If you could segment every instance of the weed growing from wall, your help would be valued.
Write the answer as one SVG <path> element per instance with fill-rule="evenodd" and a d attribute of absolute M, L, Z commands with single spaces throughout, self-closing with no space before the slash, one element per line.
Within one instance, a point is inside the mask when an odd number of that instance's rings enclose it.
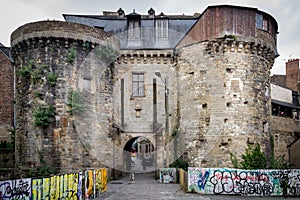
<path fill-rule="evenodd" d="M 33 93 L 34 97 L 39 98 L 40 98 L 44 95 L 42 93 L 38 91 L 34 91 Z"/>
<path fill-rule="evenodd" d="M 28 65 L 23 66 L 18 69 L 16 74 L 18 74 L 16 75 L 24 78 L 29 78 L 31 73 L 33 62 L 34 61 L 30 61 L 26 64 Z"/>
<path fill-rule="evenodd" d="M 53 72 L 50 72 L 47 77 L 49 84 L 51 87 L 55 87 L 57 82 L 57 74 Z"/>
<path fill-rule="evenodd" d="M 66 60 L 66 62 L 72 65 L 73 63 L 74 65 L 74 62 L 77 56 L 77 51 L 73 46 L 72 49 L 71 47 L 67 53 Z"/>
<path fill-rule="evenodd" d="M 43 69 L 43 68 L 47 67 L 45 65 L 34 63 L 34 61 L 30 60 L 26 65 L 22 67 L 17 70 L 17 75 L 22 77 L 25 78 L 30 78 L 32 84 L 35 84 L 41 81 Z"/>
<path fill-rule="evenodd" d="M 96 50 L 96 54 L 98 58 L 105 61 L 109 63 L 113 62 L 116 58 L 118 54 L 119 53 L 110 46 L 99 46 Z"/>
<path fill-rule="evenodd" d="M 54 171 L 50 166 L 46 164 L 43 154 L 40 152 L 38 152 L 39 156 L 39 160 L 40 162 L 39 166 L 38 166 L 35 168 L 31 168 L 29 172 L 29 176 L 32 177 L 42 177 L 49 176 L 54 173 Z"/>
<path fill-rule="evenodd" d="M 55 115 L 55 109 L 52 105 L 44 107 L 42 106 L 37 107 L 33 114 L 34 120 L 34 125 L 38 127 L 47 128 L 53 120 L 53 119 Z"/>
<path fill-rule="evenodd" d="M 41 70 L 38 66 L 36 69 L 31 71 L 30 75 L 31 83 L 35 84 L 39 82 L 40 81 L 42 76 L 41 71 Z"/>
<path fill-rule="evenodd" d="M 75 90 L 71 90 L 69 93 L 68 101 L 67 105 L 68 105 L 70 109 L 67 111 L 71 114 L 69 115 L 78 115 L 84 111 L 83 106 L 83 104 L 80 92 L 79 90 L 73 91 Z"/>

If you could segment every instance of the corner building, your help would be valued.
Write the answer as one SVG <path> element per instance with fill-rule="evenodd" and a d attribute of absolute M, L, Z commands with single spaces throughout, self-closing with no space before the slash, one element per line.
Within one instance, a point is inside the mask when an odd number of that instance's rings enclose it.
<path fill-rule="evenodd" d="M 13 35 L 12 45 L 14 58 L 19 68 L 26 62 L 26 56 L 31 55 L 33 60 L 41 59 L 41 63 L 54 63 L 50 69 L 58 73 L 58 84 L 51 90 L 53 95 L 43 99 L 56 107 L 55 119 L 47 129 L 42 130 L 31 126 L 32 122 L 31 115 L 23 118 L 22 109 L 28 109 L 27 113 L 33 112 L 34 106 L 27 106 L 23 103 L 33 96 L 24 91 L 24 101 L 20 100 L 19 120 L 25 120 L 17 125 L 23 134 L 32 134 L 32 137 L 20 136 L 20 152 L 29 156 L 30 154 L 52 152 L 53 165 L 61 171 L 67 171 L 82 167 L 93 167 L 101 164 L 122 171 L 130 171 L 131 151 L 136 141 L 142 141 L 135 150 L 144 157 L 153 158 L 153 169 L 166 166 L 182 155 L 186 156 L 190 166 L 215 167 L 227 167 L 231 165 L 229 152 L 241 155 L 249 144 L 260 143 L 267 153 L 270 149 L 270 127 L 271 108 L 270 85 L 270 70 L 277 55 L 276 40 L 278 26 L 276 20 L 268 14 L 253 8 L 224 5 L 208 7 L 202 14 L 196 14 L 192 16 L 156 14 L 152 8 L 148 10 L 148 15 L 140 15 L 134 11 L 126 15 L 121 8 L 116 12 L 106 12 L 102 15 L 64 15 L 66 22 L 60 22 L 62 27 L 69 27 L 68 31 L 57 34 L 57 27 L 47 31 L 42 31 L 38 25 L 26 39 L 24 32 L 30 23 L 20 28 Z M 107 64 L 104 59 L 97 62 L 92 59 L 88 64 L 81 64 L 89 56 L 86 52 L 98 46 L 111 46 L 119 52 L 114 62 Z M 71 116 L 67 109 L 71 89 L 81 91 L 88 109 L 80 116 Z M 64 60 L 71 46 L 75 46 L 78 53 L 73 65 L 67 65 Z M 97 37 L 100 35 L 110 35 L 109 40 Z M 31 165 L 38 158 L 31 157 Z M 36 42 L 44 44 L 35 47 Z M 78 167 L 78 161 L 85 164 Z M 40 140 L 33 139 L 37 134 Z M 52 24 L 56 22 L 38 22 Z M 35 142 L 40 144 L 33 148 Z"/>

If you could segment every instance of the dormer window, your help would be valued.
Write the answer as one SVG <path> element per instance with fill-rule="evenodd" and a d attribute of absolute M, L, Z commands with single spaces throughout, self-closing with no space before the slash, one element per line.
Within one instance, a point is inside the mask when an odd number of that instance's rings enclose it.
<path fill-rule="evenodd" d="M 156 37 L 159 38 L 168 38 L 168 19 L 160 19 L 156 20 Z"/>
<path fill-rule="evenodd" d="M 133 12 L 128 15 L 126 15 L 128 22 L 128 39 L 133 40 L 139 40 L 141 36 L 140 25 L 141 27 L 141 15 L 135 12 L 135 10 L 133 10 Z"/>
<path fill-rule="evenodd" d="M 128 39 L 140 39 L 140 21 L 135 20 L 131 20 L 130 22 L 129 20 L 128 33 Z"/>
<path fill-rule="evenodd" d="M 156 30 L 156 38 L 168 38 L 168 17 L 161 12 L 156 18 L 156 24 L 155 22 Z"/>
<path fill-rule="evenodd" d="M 119 19 L 120 18 L 124 18 L 125 17 L 125 13 L 123 9 L 121 8 L 120 7 L 118 11 L 117 11 Z"/>
<path fill-rule="evenodd" d="M 148 14 L 149 18 L 154 18 L 155 16 L 155 12 L 153 8 L 151 8 L 148 10 Z"/>

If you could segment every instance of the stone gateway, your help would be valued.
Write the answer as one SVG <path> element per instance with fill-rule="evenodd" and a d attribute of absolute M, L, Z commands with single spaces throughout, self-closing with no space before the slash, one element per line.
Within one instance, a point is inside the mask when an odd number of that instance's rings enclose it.
<path fill-rule="evenodd" d="M 224 5 L 226 6 L 209 6 L 201 15 L 197 14 L 192 16 L 156 14 L 151 8 L 146 15 L 140 15 L 134 11 L 128 15 L 121 9 L 116 12 L 105 12 L 100 16 L 78 15 L 64 15 L 66 22 L 52 21 L 43 21 L 26 24 L 18 28 L 11 36 L 12 55 L 16 66 L 16 93 L 17 97 L 16 108 L 17 119 L 16 156 L 17 163 L 26 170 L 46 163 L 56 171 L 66 173 L 84 168 L 97 168 L 105 166 L 121 171 L 135 172 L 148 171 L 166 167 L 183 154 L 188 160 L 190 166 L 203 167 L 231 167 L 230 152 L 240 156 L 249 144 L 259 142 L 265 151 L 270 151 L 270 133 L 271 110 L 270 87 L 270 70 L 278 54 L 276 44 L 278 26 L 276 21 L 271 15 L 254 8 Z"/>

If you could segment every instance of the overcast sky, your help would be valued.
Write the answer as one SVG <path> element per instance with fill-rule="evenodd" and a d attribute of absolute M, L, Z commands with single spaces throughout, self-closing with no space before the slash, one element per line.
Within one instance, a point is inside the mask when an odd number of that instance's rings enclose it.
<path fill-rule="evenodd" d="M 210 5 L 218 5 L 223 4 L 244 6 L 248 6 L 257 8 L 272 15 L 277 21 L 279 25 L 278 45 L 278 49 L 280 56 L 276 58 L 274 66 L 272 70 L 273 74 L 285 74 L 285 62 L 290 58 L 300 58 L 300 0 L 126 0 L 51 0 L 43 1 L 39 0 L 7 0 L 0 3 L 0 23 L 1 27 L 0 36 L 0 42 L 6 46 L 10 46 L 10 34 L 16 29 L 23 24 L 35 21 L 51 19 L 63 20 L 62 14 L 102 14 L 102 10 L 109 11 L 117 11 L 121 6 L 126 13 L 131 13 L 134 8 L 138 14 L 146 14 L 150 6 L 158 13 L 163 12 L 166 14 L 182 14 L 191 15 L 196 12 L 201 13 Z"/>

